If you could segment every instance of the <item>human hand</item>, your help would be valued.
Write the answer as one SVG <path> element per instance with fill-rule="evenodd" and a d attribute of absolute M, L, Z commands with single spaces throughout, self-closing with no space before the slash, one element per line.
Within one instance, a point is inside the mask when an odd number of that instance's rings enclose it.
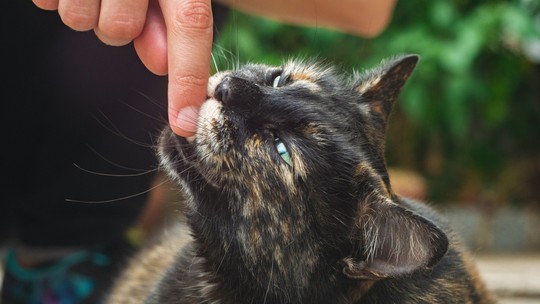
<path fill-rule="evenodd" d="M 210 0 L 62 0 L 32 0 L 36 6 L 48 10 L 57 10 L 64 24 L 78 31 L 94 30 L 98 38 L 106 44 L 117 46 L 125 45 L 133 41 L 138 55 L 146 67 L 155 74 L 162 75 L 169 74 L 168 105 L 169 122 L 174 132 L 181 136 L 188 137 L 195 133 L 199 107 L 205 98 L 210 67 L 210 58 L 212 43 L 213 20 Z"/>
<path fill-rule="evenodd" d="M 186 137 L 194 135 L 197 127 L 198 111 L 201 104 L 207 96 L 207 88 L 210 69 L 210 62 L 212 46 L 213 20 L 211 5 L 211 0 L 159 0 L 167 29 L 168 65 L 169 82 L 168 86 L 169 114 L 169 122 L 173 131 L 178 135 Z"/>

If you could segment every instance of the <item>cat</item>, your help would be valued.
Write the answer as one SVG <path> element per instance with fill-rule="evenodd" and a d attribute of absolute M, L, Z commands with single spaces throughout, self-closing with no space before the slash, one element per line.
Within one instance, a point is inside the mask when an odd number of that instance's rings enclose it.
<path fill-rule="evenodd" d="M 290 60 L 280 67 L 247 64 L 235 70 L 217 73 L 209 79 L 208 97 L 201 107 L 196 136 L 187 139 L 177 136 L 167 127 L 161 134 L 157 152 L 163 168 L 180 186 L 187 198 L 186 222 L 177 223 L 133 258 L 107 298 L 109 303 L 337 303 L 495 303 L 494 297 L 485 287 L 469 254 L 445 221 L 431 206 L 396 195 L 392 190 L 384 156 L 385 137 L 389 116 L 400 91 L 419 61 L 419 56 L 412 54 L 393 57 L 367 71 L 346 76 L 336 68 L 316 61 Z"/>

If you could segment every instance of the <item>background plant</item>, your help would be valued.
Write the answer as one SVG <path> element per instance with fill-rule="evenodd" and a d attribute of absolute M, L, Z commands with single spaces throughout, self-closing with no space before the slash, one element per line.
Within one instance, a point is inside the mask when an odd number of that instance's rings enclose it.
<path fill-rule="evenodd" d="M 222 33 L 214 51 L 217 66 L 222 68 L 248 61 L 278 64 L 285 58 L 293 56 L 317 56 L 341 66 L 346 70 L 353 68 L 360 70 L 374 65 L 384 58 L 403 53 L 418 53 L 422 60 L 402 94 L 391 121 L 387 149 L 388 165 L 413 170 L 423 175 L 428 182 L 429 198 L 435 201 L 454 200 L 462 202 L 500 204 L 507 203 L 540 205 L 540 2 L 523 0 L 507 1 L 459 1 L 434 0 L 425 2 L 413 1 L 398 1 L 392 22 L 382 35 L 371 40 L 320 28 L 305 28 L 287 25 L 234 12 Z"/>

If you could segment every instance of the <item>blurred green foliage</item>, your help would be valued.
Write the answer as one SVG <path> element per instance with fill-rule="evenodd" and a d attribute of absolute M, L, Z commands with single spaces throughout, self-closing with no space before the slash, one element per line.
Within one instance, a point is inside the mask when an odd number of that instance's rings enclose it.
<path fill-rule="evenodd" d="M 392 118 L 388 136 L 387 155 L 389 165 L 415 170 L 428 179 L 431 200 L 455 200 L 494 203 L 540 203 L 540 143 L 540 0 L 491 1 L 433 0 L 424 2 L 412 1 L 398 1 L 391 24 L 379 37 L 368 39 L 326 29 L 297 27 L 251 16 L 235 11 L 231 14 L 228 24 L 221 32 L 214 51 L 214 58 L 217 68 L 229 68 L 247 61 L 278 64 L 284 59 L 295 56 L 322 58 L 346 69 L 362 70 L 376 65 L 381 59 L 404 53 L 418 53 L 422 58 L 415 72 L 404 89 Z"/>

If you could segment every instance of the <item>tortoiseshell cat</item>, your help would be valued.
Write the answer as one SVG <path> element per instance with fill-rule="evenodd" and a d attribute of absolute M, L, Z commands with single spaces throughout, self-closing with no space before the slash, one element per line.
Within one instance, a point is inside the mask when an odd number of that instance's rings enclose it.
<path fill-rule="evenodd" d="M 208 98 L 201 108 L 196 136 L 189 140 L 175 136 L 168 128 L 162 132 L 159 144 L 159 157 L 168 174 L 181 185 L 187 196 L 187 224 L 178 224 L 134 258 L 109 297 L 109 303 L 424 303 L 495 303 L 479 278 L 474 265 L 445 222 L 428 206 L 393 194 L 385 164 L 384 147 L 387 122 L 393 104 L 419 58 L 413 54 L 386 60 L 378 67 L 361 74 L 344 77 L 333 68 L 315 63 L 291 61 L 280 67 L 250 64 L 235 71 L 220 72 L 210 79 Z"/>

